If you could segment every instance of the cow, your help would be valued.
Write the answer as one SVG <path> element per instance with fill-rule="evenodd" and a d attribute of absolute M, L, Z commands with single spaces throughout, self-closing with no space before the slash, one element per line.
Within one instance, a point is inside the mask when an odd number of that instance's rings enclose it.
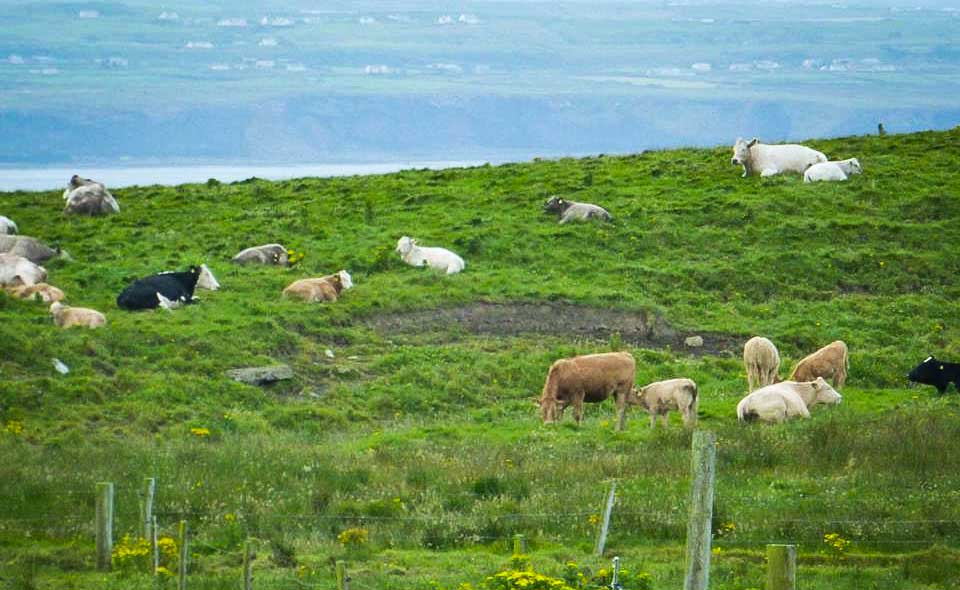
<path fill-rule="evenodd" d="M 18 228 L 15 222 L 10 219 L 6 216 L 0 215 L 0 235 L 10 235 L 18 233 Z"/>
<path fill-rule="evenodd" d="M 839 389 L 844 385 L 849 367 L 848 352 L 847 346 L 843 341 L 837 340 L 827 345 L 802 359 L 792 370 L 788 379 L 795 381 L 812 381 L 818 377 L 831 378 L 834 387 Z"/>
<path fill-rule="evenodd" d="M 765 177 L 787 172 L 794 172 L 802 174 L 811 166 L 817 163 L 827 161 L 827 157 L 820 152 L 799 144 L 782 144 L 778 145 L 762 144 L 755 138 L 748 142 L 741 138 L 737 138 L 733 148 L 733 156 L 730 164 L 742 166 L 744 171 L 741 177 L 747 177 L 759 172 L 761 176 Z"/>
<path fill-rule="evenodd" d="M 240 264 L 251 263 L 284 266 L 288 266 L 288 251 L 282 244 L 274 243 L 244 249 L 233 257 L 232 261 Z"/>
<path fill-rule="evenodd" d="M 744 345 L 743 360 L 746 371 L 748 383 L 748 392 L 754 390 L 754 386 L 761 387 L 775 383 L 779 379 L 780 356 L 774 344 L 767 338 L 757 336 L 748 340 Z"/>
<path fill-rule="evenodd" d="M 601 207 L 594 204 L 570 201 L 555 195 L 549 198 L 545 203 L 543 208 L 544 212 L 557 214 L 560 218 L 559 223 L 564 224 L 573 220 L 603 219 L 608 221 L 612 219 L 608 211 Z"/>
<path fill-rule="evenodd" d="M 92 328 L 100 327 L 106 325 L 106 317 L 102 313 L 92 309 L 75 307 L 68 306 L 58 301 L 51 303 L 50 312 L 53 317 L 54 323 L 59 327 L 66 328 L 77 326 Z"/>
<path fill-rule="evenodd" d="M 698 391 L 696 383 L 692 379 L 682 378 L 668 380 L 651 383 L 641 388 L 633 388 L 628 402 L 632 405 L 639 405 L 649 413 L 651 429 L 656 426 L 656 417 L 660 415 L 663 426 L 667 427 L 670 410 L 677 410 L 681 412 L 685 426 L 691 428 L 695 426 L 697 421 L 698 399 Z"/>
<path fill-rule="evenodd" d="M 191 266 L 188 271 L 178 272 L 164 272 L 136 280 L 125 288 L 118 296 L 116 301 L 119 308 L 127 310 L 153 309 L 162 306 L 168 308 L 195 302 L 194 293 L 204 269 L 200 266 Z"/>
<path fill-rule="evenodd" d="M 110 214 L 119 212 L 119 206 L 116 200 L 103 184 L 89 179 L 84 179 L 74 174 L 70 180 L 62 196 L 66 202 L 64 212 L 67 213 L 93 216 Z"/>
<path fill-rule="evenodd" d="M 22 299 L 34 299 L 49 303 L 65 300 L 65 295 L 63 291 L 51 285 L 42 282 L 31 285 L 22 285 L 11 287 L 7 287 L 6 291 L 13 296 Z"/>
<path fill-rule="evenodd" d="M 47 277 L 47 273 L 44 268 L 19 255 L 7 253 L 0 253 L 0 287 L 16 286 L 23 285 L 31 285 L 45 281 Z"/>
<path fill-rule="evenodd" d="M 907 377 L 910 382 L 931 385 L 935 387 L 940 395 L 945 393 L 950 382 L 953 382 L 958 391 L 960 391 L 960 364 L 942 361 L 937 359 L 932 356 L 930 356 L 920 363 L 908 373 Z"/>
<path fill-rule="evenodd" d="M 283 291 L 282 295 L 301 298 L 309 302 L 323 301 L 334 302 L 338 300 L 343 290 L 353 288 L 352 276 L 345 270 L 341 270 L 334 274 L 316 278 L 309 278 L 297 280 L 286 287 Z"/>
<path fill-rule="evenodd" d="M 402 236 L 398 241 L 396 249 L 404 262 L 410 265 L 419 267 L 424 266 L 444 271 L 447 275 L 458 273 L 464 269 L 465 263 L 461 257 L 449 250 L 439 247 L 424 247 L 417 245 L 416 240 L 407 236 Z"/>
<path fill-rule="evenodd" d="M 584 403 L 598 403 L 604 401 L 612 394 L 615 400 L 617 419 L 617 430 L 622 430 L 625 423 L 625 409 L 634 384 L 635 372 L 635 360 L 631 354 L 623 352 L 584 355 L 555 361 L 549 369 L 539 402 L 542 420 L 545 424 L 552 423 L 562 417 L 562 411 L 568 405 L 573 405 L 576 423 L 580 425 L 582 421 Z"/>
<path fill-rule="evenodd" d="M 0 252 L 15 254 L 24 257 L 36 264 L 41 264 L 54 257 L 59 256 L 63 253 L 59 247 L 55 249 L 48 246 L 39 240 L 33 237 L 18 235 L 0 235 Z"/>
<path fill-rule="evenodd" d="M 736 409 L 738 420 L 744 422 L 756 419 L 763 421 L 777 423 L 796 417 L 810 418 L 809 408 L 819 403 L 834 405 L 841 403 L 843 397 L 820 376 L 816 380 L 807 382 L 783 381 L 757 389 L 746 396 L 739 402 Z"/>
<path fill-rule="evenodd" d="M 804 182 L 808 183 L 822 181 L 846 181 L 849 176 L 856 174 L 862 174 L 862 169 L 857 158 L 851 158 L 846 160 L 824 162 L 813 165 L 804 172 Z"/>

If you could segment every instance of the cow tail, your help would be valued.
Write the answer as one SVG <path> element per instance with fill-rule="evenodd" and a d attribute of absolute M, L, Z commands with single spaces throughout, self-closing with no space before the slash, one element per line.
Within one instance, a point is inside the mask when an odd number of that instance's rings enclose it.
<path fill-rule="evenodd" d="M 738 403 L 737 408 L 737 413 L 738 421 L 743 422 L 748 420 L 748 412 L 746 408 L 747 406 L 747 399 L 745 398 Z"/>
<path fill-rule="evenodd" d="M 692 400 L 689 411 L 690 417 L 690 421 L 691 425 L 695 425 L 698 420 L 699 396 L 698 391 L 698 387 L 695 382 L 692 385 Z"/>

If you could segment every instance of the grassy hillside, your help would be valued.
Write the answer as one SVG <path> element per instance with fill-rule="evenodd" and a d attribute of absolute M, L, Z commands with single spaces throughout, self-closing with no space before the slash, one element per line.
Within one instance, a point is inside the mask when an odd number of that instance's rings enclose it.
<path fill-rule="evenodd" d="M 613 433 L 611 406 L 591 407 L 584 425 L 542 426 L 530 399 L 538 395 L 547 367 L 556 357 L 615 349 L 631 350 L 638 361 L 638 382 L 688 375 L 701 385 L 700 424 L 720 437 L 713 586 L 724 590 L 762 585 L 764 542 L 799 542 L 806 588 L 946 588 L 960 580 L 960 508 L 960 421 L 955 392 L 938 399 L 933 388 L 906 389 L 905 372 L 929 354 L 958 359 L 960 211 L 960 130 L 899 136 L 846 138 L 808 142 L 834 158 L 858 156 L 866 173 L 845 184 L 804 185 L 796 176 L 741 179 L 726 147 L 349 178 L 131 188 L 114 191 L 123 211 L 104 219 L 63 217 L 59 193 L 0 193 L 0 212 L 16 220 L 22 232 L 63 246 L 73 259 L 47 263 L 51 283 L 65 290 L 71 303 L 105 311 L 110 325 L 98 331 L 56 329 L 42 304 L 0 296 L 0 581 L 18 587 L 132 588 L 152 585 L 147 575 L 93 574 L 92 529 L 94 482 L 117 484 L 118 536 L 137 533 L 137 491 L 144 477 L 158 477 L 158 516 L 165 535 L 184 517 L 194 530 L 192 587 L 237 587 L 243 541 L 258 538 L 257 576 L 268 587 L 333 587 L 330 559 L 348 558 L 358 588 L 451 588 L 479 581 L 508 562 L 511 535 L 526 534 L 536 568 L 559 576 L 570 559 L 595 573 L 610 560 L 591 557 L 600 507 L 612 479 L 619 483 L 609 550 L 656 588 L 676 587 L 682 579 L 690 436 L 674 416 L 670 431 L 649 431 L 644 414 L 632 412 L 626 432 Z M 775 427 L 738 426 L 733 409 L 747 388 L 739 357 L 743 341 L 758 333 L 776 342 L 786 365 L 835 338 L 850 345 L 851 371 L 841 407 L 814 412 L 812 420 Z M 118 311 L 114 297 L 132 278 L 202 262 L 211 266 L 223 288 L 174 313 Z M 467 260 L 466 272 L 449 277 L 403 265 L 392 249 L 401 234 L 455 250 Z M 279 297 L 286 283 L 345 268 L 357 284 L 337 304 L 309 305 Z M 560 226 L 540 208 L 550 194 L 603 204 L 616 221 Z M 306 256 L 292 269 L 236 267 L 228 259 L 243 247 L 276 240 Z M 224 376 L 227 369 L 278 362 L 291 364 L 296 379 L 264 389 L 242 385 Z M 839 549 L 822 540 L 834 532 L 851 543 Z M 705 347 L 690 350 L 683 338 L 703 335 Z M 71 367 L 67 376 L 53 370 L 54 357 Z M 339 537 L 347 529 L 363 529 L 368 536 Z"/>

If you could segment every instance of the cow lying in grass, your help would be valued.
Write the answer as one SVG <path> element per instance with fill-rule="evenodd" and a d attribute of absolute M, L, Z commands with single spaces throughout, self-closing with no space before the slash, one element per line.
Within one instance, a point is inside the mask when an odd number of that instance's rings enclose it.
<path fill-rule="evenodd" d="M 4 287 L 24 285 L 31 285 L 45 281 L 47 277 L 47 273 L 45 269 L 35 264 L 29 260 L 19 255 L 6 253 L 0 253 L 0 286 Z"/>
<path fill-rule="evenodd" d="M 297 280 L 286 287 L 283 291 L 283 295 L 300 298 L 311 303 L 320 301 L 333 302 L 338 300 L 342 291 L 353 287 L 352 277 L 345 269 L 336 273 L 318 278 L 309 278 Z"/>
<path fill-rule="evenodd" d="M 41 264 L 54 257 L 62 255 L 62 251 L 58 248 L 52 248 L 35 238 L 27 236 L 14 236 L 0 235 L 0 252 L 15 254 L 24 257 L 36 264 Z"/>
<path fill-rule="evenodd" d="M 761 387 L 775 383 L 778 378 L 780 363 L 780 356 L 775 346 L 769 339 L 762 337 L 754 337 L 745 342 L 743 354 L 743 361 L 745 366 L 748 382 L 748 391 L 752 391 L 755 385 Z"/>
<path fill-rule="evenodd" d="M 931 385 L 937 388 L 938 394 L 943 395 L 946 391 L 949 383 L 953 382 L 958 391 L 960 391 L 960 364 L 942 361 L 930 356 L 919 364 L 909 372 L 908 377 L 910 382 Z"/>
<path fill-rule="evenodd" d="M 586 220 L 594 218 L 596 219 L 611 220 L 611 216 L 608 211 L 601 207 L 593 204 L 571 201 L 562 198 L 558 196 L 551 196 L 544 205 L 545 212 L 558 214 L 560 218 L 559 223 L 562 224 L 575 220 Z"/>
<path fill-rule="evenodd" d="M 782 144 L 778 145 L 762 144 L 756 137 L 748 142 L 741 138 L 737 138 L 733 150 L 731 164 L 743 166 L 742 178 L 758 173 L 763 177 L 775 175 L 785 172 L 794 172 L 802 174 L 811 166 L 818 163 L 827 161 L 827 157 L 820 152 L 799 144 Z"/>
<path fill-rule="evenodd" d="M 101 313 L 93 309 L 73 307 L 68 306 L 58 301 L 51 304 L 50 311 L 56 325 L 63 328 L 78 326 L 90 328 L 96 328 L 106 325 L 106 317 Z"/>
<path fill-rule="evenodd" d="M 617 430 L 622 430 L 625 422 L 625 408 L 634 384 L 635 372 L 635 359 L 627 352 L 618 352 L 586 355 L 557 360 L 551 366 L 548 372 L 539 402 L 543 423 L 552 423 L 561 418 L 563 410 L 567 405 L 573 405 L 576 424 L 581 424 L 583 416 L 583 403 L 601 403 L 613 394 L 615 402 L 617 417 Z"/>
<path fill-rule="evenodd" d="M 418 245 L 415 239 L 403 235 L 398 241 L 396 249 L 404 262 L 412 266 L 424 266 L 443 271 L 447 274 L 455 274 L 465 269 L 465 262 L 461 257 L 449 250 L 439 247 L 423 247 Z"/>
<path fill-rule="evenodd" d="M 22 285 L 5 288 L 8 293 L 20 299 L 36 299 L 48 303 L 65 300 L 65 295 L 63 291 L 53 286 L 46 283 L 38 283 L 31 285 Z"/>
<path fill-rule="evenodd" d="M 823 378 L 819 377 L 811 382 L 784 381 L 760 388 L 744 397 L 737 405 L 738 420 L 742 422 L 758 419 L 762 421 L 778 423 L 794 417 L 810 418 L 809 408 L 819 403 L 834 405 L 842 402 L 842 398 Z"/>
<path fill-rule="evenodd" d="M 848 351 L 847 345 L 842 341 L 838 340 L 827 345 L 799 361 L 790 374 L 789 379 L 795 381 L 811 381 L 819 377 L 830 378 L 835 388 L 842 388 L 845 382 L 849 368 Z"/>
<path fill-rule="evenodd" d="M 271 265 L 288 266 L 288 251 L 282 244 L 274 243 L 244 249 L 233 257 L 232 262 L 244 264 L 249 263 Z"/>
<path fill-rule="evenodd" d="M 191 266 L 187 272 L 164 272 L 136 280 L 125 288 L 117 298 L 117 305 L 122 309 L 130 310 L 151 309 L 159 307 L 170 309 L 195 302 L 194 292 L 197 287 L 213 290 L 219 289 L 219 284 L 205 264 L 200 266 Z"/>
<path fill-rule="evenodd" d="M 679 378 L 651 383 L 641 388 L 633 388 L 629 401 L 631 405 L 638 405 L 645 409 L 650 415 L 650 424 L 651 428 L 655 427 L 657 415 L 661 417 L 661 422 L 665 428 L 668 424 L 669 411 L 676 410 L 681 412 L 685 427 L 694 427 L 697 421 L 698 399 L 698 391 L 696 383 L 691 379 Z"/>
<path fill-rule="evenodd" d="M 18 233 L 18 228 L 15 222 L 10 219 L 6 216 L 0 215 L 0 235 L 10 235 Z"/>
<path fill-rule="evenodd" d="M 66 202 L 64 211 L 68 213 L 93 216 L 110 214 L 119 212 L 119 205 L 111 193 L 107 190 L 103 184 L 89 179 L 84 179 L 75 174 L 70 180 L 67 188 L 62 195 Z"/>
<path fill-rule="evenodd" d="M 804 182 L 807 183 L 823 181 L 846 181 L 852 174 L 862 174 L 862 169 L 857 158 L 851 158 L 846 160 L 817 163 L 809 168 L 804 172 Z"/>

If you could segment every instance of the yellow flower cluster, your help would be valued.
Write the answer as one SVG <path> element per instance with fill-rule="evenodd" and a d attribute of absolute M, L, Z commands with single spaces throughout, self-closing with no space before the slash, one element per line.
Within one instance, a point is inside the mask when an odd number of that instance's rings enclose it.
<path fill-rule="evenodd" d="M 129 535 L 125 535 L 113 549 L 112 554 L 112 560 L 113 566 L 117 569 L 125 572 L 140 571 L 148 571 L 150 562 L 150 558 L 151 546 L 149 540 L 142 538 L 133 538 Z"/>
<path fill-rule="evenodd" d="M 190 430 L 191 434 L 200 438 L 209 437 L 211 433 L 210 428 L 202 427 L 192 427 Z"/>
<path fill-rule="evenodd" d="M 849 547 L 852 542 L 849 540 L 845 539 L 837 533 L 829 533 L 824 535 L 823 541 L 837 553 L 841 554 Z"/>
<path fill-rule="evenodd" d="M 158 550 L 162 557 L 171 560 L 177 557 L 178 551 L 176 541 L 172 537 L 164 536 L 157 539 Z"/>
<path fill-rule="evenodd" d="M 337 537 L 338 542 L 339 542 L 346 547 L 359 547 L 367 544 L 368 540 L 368 531 L 364 528 L 349 528 L 341 532 Z"/>
<path fill-rule="evenodd" d="M 733 522 L 728 522 L 720 525 L 717 529 L 717 536 L 721 537 L 730 535 L 736 532 L 736 524 Z"/>
<path fill-rule="evenodd" d="M 563 579 L 554 578 L 533 571 L 521 570 L 509 570 L 500 572 L 485 579 L 485 587 L 497 590 L 573 590 Z"/>
<path fill-rule="evenodd" d="M 22 433 L 24 429 L 24 425 L 22 421 L 11 420 L 6 422 L 5 427 L 5 431 L 14 435 L 18 435 Z"/>
<path fill-rule="evenodd" d="M 287 250 L 288 261 L 288 265 L 292 266 L 300 262 L 305 257 L 305 253 L 292 250 Z"/>

